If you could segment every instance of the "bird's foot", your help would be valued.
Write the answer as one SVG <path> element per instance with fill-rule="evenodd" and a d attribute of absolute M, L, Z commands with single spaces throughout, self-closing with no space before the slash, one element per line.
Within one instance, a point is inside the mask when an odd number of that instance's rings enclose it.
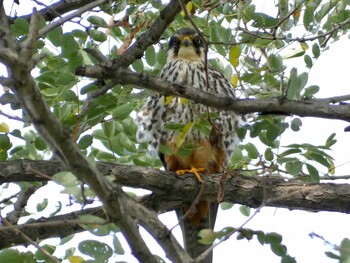
<path fill-rule="evenodd" d="M 191 165 L 191 169 L 178 170 L 177 169 L 176 174 L 181 176 L 182 175 L 187 174 L 185 173 L 190 173 L 194 174 L 197 180 L 201 183 L 202 181 L 202 179 L 199 173 L 201 172 L 205 172 L 205 168 L 196 168 L 192 166 Z"/>

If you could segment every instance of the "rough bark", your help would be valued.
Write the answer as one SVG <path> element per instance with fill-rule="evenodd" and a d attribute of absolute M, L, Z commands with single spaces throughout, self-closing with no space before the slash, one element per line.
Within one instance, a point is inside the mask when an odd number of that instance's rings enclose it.
<path fill-rule="evenodd" d="M 289 180 L 275 176 L 248 176 L 240 175 L 238 171 L 233 171 L 226 174 L 205 176 L 205 187 L 202 198 L 205 199 L 216 200 L 219 193 L 223 192 L 222 201 L 237 203 L 256 208 L 262 205 L 288 208 L 292 210 L 297 209 L 313 212 L 326 211 L 350 213 L 350 185 L 333 183 L 312 183 L 295 179 Z M 168 211 L 192 202 L 202 186 L 190 175 L 181 177 L 173 173 L 150 168 L 102 162 L 97 164 L 97 168 L 102 175 L 113 175 L 116 183 L 125 186 L 146 189 L 152 191 L 152 195 L 141 197 L 138 201 L 157 212 Z M 0 162 L 0 183 L 24 181 L 43 181 L 57 172 L 67 170 L 58 161 L 41 161 L 19 160 L 17 161 Z M 44 173 L 47 177 L 39 176 Z"/>
<path fill-rule="evenodd" d="M 350 185 L 346 184 L 324 183 L 312 183 L 296 180 L 287 180 L 273 176 L 242 176 L 236 171 L 223 175 L 211 175 L 205 177 L 205 186 L 202 197 L 204 199 L 217 200 L 218 194 L 222 195 L 221 201 L 243 204 L 255 208 L 265 206 L 304 210 L 311 212 L 326 211 L 350 213 Z M 135 198 L 137 202 L 156 212 L 169 211 L 190 204 L 196 197 L 202 186 L 191 175 L 180 177 L 170 172 L 166 172 L 155 169 L 108 163 L 98 163 L 97 167 L 102 175 L 113 175 L 116 183 L 126 186 L 151 190 L 152 194 Z M 19 161 L 0 162 L 0 183 L 26 181 L 44 181 L 56 173 L 66 170 L 58 161 L 43 161 L 17 160 Z M 90 214 L 105 217 L 105 213 L 101 207 L 97 207 L 50 218 L 43 218 L 31 224 L 22 224 L 20 229 L 28 236 L 39 240 L 51 237 L 62 237 L 85 230 L 77 223 L 71 222 L 61 227 L 57 227 L 57 224 L 48 224 L 52 222 L 64 222 L 71 219 L 75 219 L 82 214 Z M 10 229 L 0 227 L 0 249 L 15 244 L 23 244 L 23 240 L 18 236 L 12 234 Z M 134 208 L 133 216 L 139 216 Z"/>

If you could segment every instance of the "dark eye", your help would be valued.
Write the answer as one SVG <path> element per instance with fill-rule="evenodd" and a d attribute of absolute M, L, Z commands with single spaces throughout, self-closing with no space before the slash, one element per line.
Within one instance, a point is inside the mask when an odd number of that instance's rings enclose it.
<path fill-rule="evenodd" d="M 202 45 L 202 39 L 198 36 L 196 36 L 193 40 L 195 44 L 200 45 Z"/>
<path fill-rule="evenodd" d="M 180 43 L 179 39 L 176 37 L 172 37 L 170 43 L 171 46 L 178 46 Z"/>

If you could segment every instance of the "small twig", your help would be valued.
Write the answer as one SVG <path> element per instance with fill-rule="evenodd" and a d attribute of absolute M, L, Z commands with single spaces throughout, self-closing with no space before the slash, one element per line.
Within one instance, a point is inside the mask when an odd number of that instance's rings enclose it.
<path fill-rule="evenodd" d="M 26 235 L 21 231 L 17 229 L 12 230 L 18 235 L 19 235 L 28 243 L 34 246 L 43 254 L 49 258 L 54 262 L 56 263 L 60 263 L 60 261 L 53 256 L 51 254 L 41 247 L 34 241 Z M 2 217 L 1 218 L 2 222 L 7 226 L 11 226 L 12 224 L 6 219 Z"/>
<path fill-rule="evenodd" d="M 237 27 L 237 30 L 241 30 L 243 32 L 256 38 L 270 40 L 284 40 L 301 42 L 312 41 L 322 38 L 326 38 L 320 45 L 320 47 L 325 47 L 328 41 L 332 34 L 346 25 L 350 24 L 350 18 L 346 20 L 333 26 L 333 29 L 318 35 L 316 35 L 309 37 L 304 37 L 288 38 L 285 36 L 281 37 L 277 37 L 270 33 L 266 32 L 263 33 L 265 34 L 260 34 L 257 32 L 252 32 L 245 28 L 239 27 Z"/>
<path fill-rule="evenodd" d="M 337 103 L 341 102 L 348 101 L 350 100 L 350 95 L 349 94 L 345 95 L 337 96 L 326 98 L 315 99 L 313 100 L 321 103 L 323 102 L 328 104 L 329 103 Z"/>
<path fill-rule="evenodd" d="M 0 115 L 2 115 L 8 118 L 9 119 L 18 121 L 26 123 L 32 123 L 28 121 L 19 117 L 10 115 L 11 114 L 4 113 L 4 112 L 0 110 Z"/>
<path fill-rule="evenodd" d="M 169 230 L 171 232 L 174 228 L 178 226 L 180 222 L 187 218 L 189 214 L 193 212 L 196 208 L 195 207 L 200 201 L 205 191 L 207 184 L 205 181 L 203 181 L 199 192 L 196 197 L 193 201 L 191 205 L 184 215 L 180 218 L 179 217 L 179 222 Z"/>
<path fill-rule="evenodd" d="M 37 170 L 30 167 L 29 166 L 28 170 L 33 172 L 37 175 L 38 175 L 46 180 L 52 180 L 52 177 L 49 176 Z"/>
<path fill-rule="evenodd" d="M 273 33 L 273 35 L 275 35 L 277 30 L 277 28 L 279 28 L 281 24 L 290 18 L 290 16 L 291 16 L 301 7 L 301 3 L 300 5 L 296 5 L 294 9 L 289 12 L 291 13 L 289 13 L 284 17 L 280 20 L 278 22 L 274 28 Z"/>
<path fill-rule="evenodd" d="M 104 3 L 108 2 L 108 0 L 96 0 L 77 9 L 76 11 L 69 14 L 63 17 L 56 21 L 51 23 L 39 30 L 38 34 L 38 38 L 42 37 L 55 28 L 76 17 L 78 17 L 82 15 L 84 13 Z"/>
<path fill-rule="evenodd" d="M 227 240 L 234 234 L 237 232 L 241 231 L 245 225 L 253 219 L 260 211 L 265 205 L 265 203 L 262 203 L 255 211 L 253 215 L 248 218 L 241 226 L 235 229 L 230 233 L 222 239 L 218 241 L 218 242 L 214 244 L 206 250 L 200 255 L 195 259 L 193 263 L 198 263 L 203 261 L 212 251 L 212 250 L 220 244 Z"/>
<path fill-rule="evenodd" d="M 30 229 L 36 228 L 51 227 L 55 227 L 71 225 L 104 225 L 110 223 L 110 221 L 109 220 L 94 222 L 96 221 L 87 221 L 76 219 L 67 219 L 63 220 L 57 220 L 46 222 L 26 223 L 27 224 L 13 225 L 14 224 L 4 226 L 0 226 L 0 232 L 17 230 Z"/>
<path fill-rule="evenodd" d="M 16 197 L 21 193 L 19 192 L 17 193 L 16 193 L 8 197 L 1 200 L 0 199 L 0 204 L 6 203 L 12 199 Z"/>

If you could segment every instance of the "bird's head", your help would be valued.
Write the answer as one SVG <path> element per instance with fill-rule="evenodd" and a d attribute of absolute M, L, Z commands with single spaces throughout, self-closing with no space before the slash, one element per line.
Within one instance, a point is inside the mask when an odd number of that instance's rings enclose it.
<path fill-rule="evenodd" d="M 183 28 L 178 31 L 171 37 L 169 41 L 168 54 L 168 61 L 177 60 L 200 61 L 204 61 L 204 55 L 205 51 L 204 48 L 204 44 L 201 38 L 198 33 L 194 30 L 190 28 Z"/>

